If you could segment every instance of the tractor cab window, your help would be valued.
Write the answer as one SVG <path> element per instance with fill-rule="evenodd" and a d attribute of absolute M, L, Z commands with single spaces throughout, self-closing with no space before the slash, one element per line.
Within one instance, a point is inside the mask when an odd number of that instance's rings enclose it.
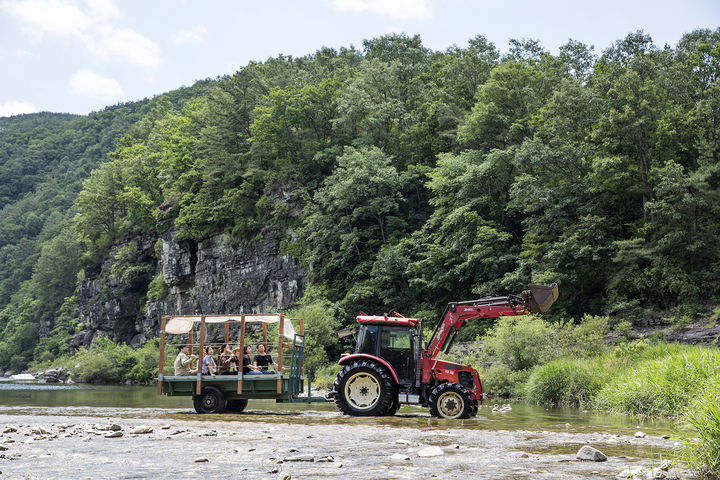
<path fill-rule="evenodd" d="M 409 327 L 383 326 L 381 332 L 379 351 L 379 356 L 387 361 L 395 370 L 401 383 L 406 383 L 412 380 L 412 374 L 411 376 L 413 362 L 411 329 Z"/>
<path fill-rule="evenodd" d="M 375 355 L 376 349 L 378 329 L 378 325 L 366 325 L 364 328 L 360 328 L 357 341 L 357 353 L 363 353 Z"/>

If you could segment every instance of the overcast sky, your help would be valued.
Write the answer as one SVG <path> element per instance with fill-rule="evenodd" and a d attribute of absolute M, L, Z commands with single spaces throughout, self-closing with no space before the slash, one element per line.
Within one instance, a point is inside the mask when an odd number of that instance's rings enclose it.
<path fill-rule="evenodd" d="M 426 47 L 441 51 L 452 45 L 465 46 L 468 39 L 482 33 L 502 51 L 506 51 L 509 38 L 534 38 L 553 53 L 570 38 L 595 46 L 596 54 L 627 34 L 640 28 L 651 35 L 657 45 L 675 45 L 683 34 L 697 28 L 718 28 L 720 21 L 720 0 L 605 0 L 601 1 L 563 0 L 316 0 L 298 1 L 249 0 L 0 0 L 0 116 L 41 111 L 66 112 L 85 114 L 111 104 L 150 97 L 205 78 L 231 74 L 251 60 L 262 61 L 279 54 L 302 56 L 323 47 L 362 46 L 362 40 L 390 33 L 420 34 Z"/>

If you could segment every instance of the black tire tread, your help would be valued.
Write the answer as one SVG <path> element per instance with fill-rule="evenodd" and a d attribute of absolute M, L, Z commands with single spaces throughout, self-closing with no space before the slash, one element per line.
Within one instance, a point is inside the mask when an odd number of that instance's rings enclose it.
<path fill-rule="evenodd" d="M 202 388 L 201 394 L 193 397 L 194 407 L 197 413 L 204 414 L 219 414 L 224 412 L 226 404 L 224 396 L 221 390 L 213 386 L 207 386 Z M 216 402 L 216 408 L 211 410 L 206 409 L 203 404 L 203 398 L 207 395 L 214 395 L 217 397 Z"/>
<path fill-rule="evenodd" d="M 437 400 L 442 394 L 448 390 L 454 390 L 460 394 L 464 399 L 463 411 L 457 419 L 465 419 L 473 416 L 474 406 L 476 403 L 467 389 L 461 385 L 453 383 L 441 383 L 432 390 L 429 397 L 429 408 L 431 416 L 441 418 L 441 415 L 437 407 Z"/>
<path fill-rule="evenodd" d="M 226 411 L 234 413 L 241 413 L 247 407 L 248 401 L 247 399 L 236 399 L 227 401 L 226 407 Z"/>
<path fill-rule="evenodd" d="M 395 392 L 395 386 L 392 378 L 386 368 L 378 363 L 368 359 L 360 359 L 347 364 L 338 374 L 335 379 L 333 391 L 334 401 L 339 410 L 345 415 L 360 416 L 383 416 L 392 408 L 393 402 L 393 392 Z M 344 382 L 358 369 L 372 372 L 379 378 L 381 386 L 381 397 L 375 407 L 366 411 L 360 411 L 353 409 L 344 397 Z"/>

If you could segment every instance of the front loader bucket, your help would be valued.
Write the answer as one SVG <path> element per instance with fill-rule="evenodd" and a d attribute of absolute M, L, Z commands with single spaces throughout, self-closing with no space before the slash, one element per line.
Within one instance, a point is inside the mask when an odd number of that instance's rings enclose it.
<path fill-rule="evenodd" d="M 527 304 L 528 310 L 532 313 L 543 313 L 548 310 L 558 297 L 558 287 L 556 283 L 551 284 L 553 285 L 548 286 L 532 284 L 528 284 L 529 292 Z"/>

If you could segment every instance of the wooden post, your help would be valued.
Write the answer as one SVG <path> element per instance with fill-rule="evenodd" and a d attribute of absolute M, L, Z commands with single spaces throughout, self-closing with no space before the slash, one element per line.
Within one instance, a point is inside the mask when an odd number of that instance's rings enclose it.
<path fill-rule="evenodd" d="M 158 375 L 158 395 L 162 395 L 162 387 L 164 370 L 165 356 L 165 333 L 166 317 L 161 315 L 160 334 L 160 350 L 159 354 Z"/>
<path fill-rule="evenodd" d="M 229 343 L 229 320 L 227 320 L 224 325 L 224 343 Z"/>
<path fill-rule="evenodd" d="M 278 371 L 279 377 L 277 381 L 277 392 L 278 394 L 282 393 L 282 360 L 283 350 L 284 328 L 284 314 L 280 314 L 279 328 L 278 343 Z"/>
<path fill-rule="evenodd" d="M 243 313 L 241 316 L 240 341 L 241 356 L 238 363 L 238 376 L 237 393 L 238 395 L 242 394 L 243 363 L 243 359 L 245 354 L 244 342 L 245 332 L 245 316 Z"/>
<path fill-rule="evenodd" d="M 188 333 L 189 349 L 189 353 L 192 354 L 193 352 L 193 333 L 194 323 L 192 327 L 191 325 L 191 329 Z"/>
<path fill-rule="evenodd" d="M 264 321 L 262 324 L 262 331 L 263 343 L 267 353 L 268 348 L 267 339 L 267 325 Z"/>
<path fill-rule="evenodd" d="M 201 391 L 202 377 L 202 363 L 204 355 L 205 328 L 205 315 L 201 315 L 201 319 L 199 337 L 199 346 L 197 382 L 196 391 L 196 395 L 200 395 Z"/>
<path fill-rule="evenodd" d="M 302 351 L 303 353 L 301 363 L 301 376 L 304 376 L 304 354 L 305 356 L 304 347 L 305 349 L 304 340 L 304 319 L 302 318 L 300 319 L 299 320 L 299 324 L 300 334 L 302 337 L 303 342 L 302 345 Z M 300 392 L 303 393 L 304 391 L 304 381 L 301 380 L 300 385 Z"/>

